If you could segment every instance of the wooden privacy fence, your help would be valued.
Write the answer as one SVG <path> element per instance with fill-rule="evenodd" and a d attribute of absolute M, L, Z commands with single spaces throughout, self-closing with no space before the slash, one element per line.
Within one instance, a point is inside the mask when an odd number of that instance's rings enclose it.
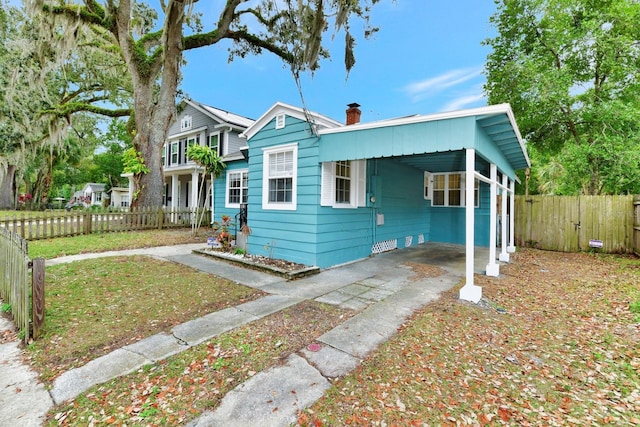
<path fill-rule="evenodd" d="M 27 240 L 33 240 L 80 235 L 84 234 L 157 229 L 180 228 L 189 226 L 200 217 L 202 210 L 185 209 L 181 210 L 167 210 L 163 208 L 144 208 L 130 211 L 70 211 L 19 212 L 10 216 L 0 217 L 0 228 L 8 229 Z M 211 217 L 210 210 L 205 210 L 202 224 L 208 224 Z"/>
<path fill-rule="evenodd" d="M 3 302 L 3 308 L 11 313 L 15 324 L 21 332 L 26 344 L 30 337 L 37 338 L 44 323 L 44 275 L 45 265 L 43 257 L 31 261 L 28 256 L 28 242 L 12 231 L 2 228 L 0 232 L 0 297 Z M 28 273 L 32 268 L 32 275 Z M 29 281 L 31 275 L 31 287 Z"/>
<path fill-rule="evenodd" d="M 638 250 L 640 242 L 638 223 L 640 223 L 640 214 L 636 205 L 636 225 L 634 230 L 634 196 L 630 195 L 614 196 L 515 196 L 515 241 L 517 245 L 535 247 L 541 249 L 566 252 L 584 251 L 596 247 L 606 253 L 631 253 Z"/>

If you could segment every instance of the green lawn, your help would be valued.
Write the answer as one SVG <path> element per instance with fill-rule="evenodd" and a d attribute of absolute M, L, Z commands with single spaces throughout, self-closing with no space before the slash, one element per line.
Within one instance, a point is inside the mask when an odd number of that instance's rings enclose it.
<path fill-rule="evenodd" d="M 45 294 L 46 308 L 43 335 L 28 347 L 44 381 L 49 381 L 61 372 L 86 363 L 90 360 L 115 349 L 132 343 L 141 338 L 172 329 L 174 325 L 262 296 L 261 292 L 179 264 L 143 256 L 101 258 L 48 267 L 46 271 L 46 285 Z"/>

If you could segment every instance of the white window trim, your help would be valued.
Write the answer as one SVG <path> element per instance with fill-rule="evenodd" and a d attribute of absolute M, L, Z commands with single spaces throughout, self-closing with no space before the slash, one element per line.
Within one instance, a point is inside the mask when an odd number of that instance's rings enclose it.
<path fill-rule="evenodd" d="M 351 174 L 350 191 L 351 199 L 349 203 L 336 203 L 335 198 L 336 166 L 336 162 L 326 162 L 322 163 L 321 189 L 321 198 L 320 202 L 321 206 L 328 206 L 339 209 L 354 209 L 366 206 L 366 160 L 352 160 L 350 165 L 351 169 Z"/>
<path fill-rule="evenodd" d="M 192 116 L 188 115 L 183 116 L 183 117 L 180 122 L 180 131 L 189 130 L 192 128 Z"/>
<path fill-rule="evenodd" d="M 180 159 L 179 158 L 179 141 L 173 141 L 170 143 L 169 158 L 169 163 L 167 164 L 172 165 L 179 164 Z M 175 153 L 175 155 L 176 160 L 174 161 L 173 157 Z M 174 151 L 174 146 L 175 148 L 175 152 Z"/>
<path fill-rule="evenodd" d="M 286 122 L 285 118 L 285 114 L 281 113 L 283 114 L 278 114 L 275 119 L 275 129 L 283 129 L 285 126 L 285 122 Z"/>
<path fill-rule="evenodd" d="M 229 203 L 230 182 L 229 177 L 230 174 L 241 174 L 241 182 L 242 180 L 242 175 L 246 173 L 248 178 L 248 169 L 236 169 L 232 170 L 228 170 L 226 175 L 226 179 L 225 188 L 226 186 L 225 195 L 225 208 L 240 208 L 240 203 Z M 240 198 L 242 201 L 242 192 Z M 248 191 L 248 187 L 246 190 Z"/>
<path fill-rule="evenodd" d="M 460 172 L 452 171 L 454 172 L 442 173 L 430 173 L 431 177 L 430 182 L 429 195 L 429 199 L 432 200 L 432 207 L 443 208 L 441 207 L 457 208 L 461 208 L 465 207 L 466 197 L 465 179 L 466 175 L 465 172 Z M 460 191 L 461 205 L 449 205 L 449 176 L 455 174 L 460 174 Z M 445 185 L 443 190 L 444 192 L 444 205 L 437 205 L 433 204 L 433 176 L 445 176 Z M 475 179 L 475 184 L 477 187 L 479 193 L 479 180 Z M 479 207 L 480 196 L 474 207 L 477 208 Z M 425 177 L 428 172 L 425 172 Z"/>
<path fill-rule="evenodd" d="M 423 195 L 425 200 L 432 200 L 433 188 L 433 176 L 432 172 L 424 171 L 424 179 L 423 183 L 424 187 Z"/>
<path fill-rule="evenodd" d="M 189 158 L 187 154 L 188 148 L 192 145 L 199 145 L 200 141 L 199 140 L 199 135 L 194 135 L 192 136 L 187 138 L 185 144 L 184 151 L 183 155 L 184 153 L 185 164 L 193 164 L 195 160 L 189 159 Z M 191 144 L 189 143 L 194 142 Z"/>
<path fill-rule="evenodd" d="M 289 144 L 266 148 L 263 148 L 263 175 L 262 208 L 266 210 L 297 210 L 297 179 L 298 143 L 293 144 Z M 270 155 L 288 151 L 292 151 L 293 172 L 292 173 L 292 197 L 291 202 L 281 203 L 269 202 L 269 159 Z"/>
<path fill-rule="evenodd" d="M 222 147 L 222 142 L 221 138 L 222 134 L 221 132 L 212 132 L 208 135 L 207 144 L 210 148 L 211 146 L 211 138 L 217 136 L 218 140 L 218 145 L 217 152 L 220 157 L 221 157 L 225 154 L 219 149 Z"/>

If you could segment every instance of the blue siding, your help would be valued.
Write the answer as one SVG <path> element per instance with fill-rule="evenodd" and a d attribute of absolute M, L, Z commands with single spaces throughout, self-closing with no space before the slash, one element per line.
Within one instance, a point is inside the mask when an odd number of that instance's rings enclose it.
<path fill-rule="evenodd" d="M 416 245 L 419 233 L 424 236 L 425 241 L 429 240 L 430 228 L 430 202 L 424 199 L 423 171 L 409 167 L 393 159 L 380 159 L 373 162 L 373 166 L 377 187 L 383 194 L 376 194 L 376 207 L 373 214 L 384 214 L 384 225 L 375 226 L 375 215 L 373 216 L 374 232 L 374 243 L 398 238 L 398 247 L 404 247 L 405 237 L 412 236 Z"/>
<path fill-rule="evenodd" d="M 430 240 L 434 242 L 461 244 L 465 243 L 466 234 L 465 215 L 465 207 L 431 207 L 431 235 Z M 490 188 L 488 184 L 480 182 L 480 202 L 479 207 L 474 209 L 475 213 L 474 244 L 478 246 L 488 246 L 489 242 Z"/>
<path fill-rule="evenodd" d="M 309 265 L 318 265 L 316 258 L 317 210 L 319 206 L 320 166 L 317 160 L 318 138 L 312 134 L 307 123 L 291 117 L 287 115 L 284 129 L 275 129 L 275 120 L 273 120 L 249 140 L 249 202 L 248 223 L 252 231 L 248 241 L 248 251 L 253 254 L 275 257 Z M 262 210 L 263 148 L 272 147 L 292 143 L 298 143 L 297 196 L 297 207 L 296 211 L 274 210 Z"/>
<path fill-rule="evenodd" d="M 328 161 L 362 159 L 419 154 L 427 152 L 439 152 L 454 151 L 473 147 L 474 137 L 476 129 L 476 121 L 474 117 L 463 117 L 442 121 L 432 121 L 396 126 L 356 130 L 347 132 L 327 134 L 322 136 L 323 141 L 320 156 L 320 162 Z"/>

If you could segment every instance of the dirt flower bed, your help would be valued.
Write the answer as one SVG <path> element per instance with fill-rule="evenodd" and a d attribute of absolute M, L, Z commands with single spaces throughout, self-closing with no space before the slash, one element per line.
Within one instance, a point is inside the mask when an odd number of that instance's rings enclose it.
<path fill-rule="evenodd" d="M 507 425 L 530 426 L 549 425 L 640 426 L 640 259 L 584 254 L 564 254 L 524 249 L 514 255 L 514 263 L 501 267 L 501 277 L 476 276 L 476 283 L 482 286 L 485 299 L 478 305 L 459 301 L 457 287 L 413 316 L 392 340 L 385 344 L 353 373 L 338 381 L 315 405 L 299 414 L 299 424 L 305 426 L 356 425 L 360 426 L 459 425 Z"/>
<path fill-rule="evenodd" d="M 263 256 L 255 255 L 250 255 L 246 254 L 244 258 L 254 263 L 277 268 L 288 271 L 293 271 L 302 270 L 308 268 L 306 265 L 292 262 L 281 259 L 271 258 Z"/>

